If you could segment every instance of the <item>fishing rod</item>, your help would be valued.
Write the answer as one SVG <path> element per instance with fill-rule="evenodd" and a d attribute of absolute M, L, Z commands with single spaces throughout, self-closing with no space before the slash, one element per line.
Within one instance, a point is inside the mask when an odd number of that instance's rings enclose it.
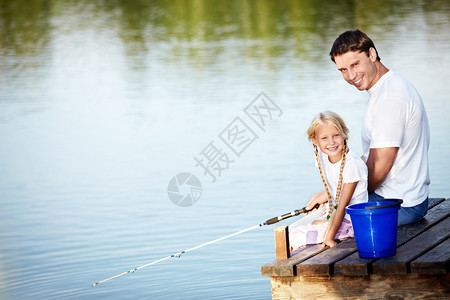
<path fill-rule="evenodd" d="M 319 208 L 319 204 L 316 204 L 313 208 L 309 209 L 304 208 L 287 213 L 280 216 L 269 219 L 264 222 L 239 231 L 216 239 L 199 245 L 177 253 L 168 256 L 154 261 L 116 275 L 92 284 L 92 288 L 99 284 L 110 280 L 124 275 L 129 273 L 133 273 L 138 270 L 158 263 L 174 257 L 180 258 L 184 254 L 203 247 L 220 241 L 249 231 L 266 225 L 270 225 L 274 224 L 291 217 L 306 213 L 314 209 Z"/>

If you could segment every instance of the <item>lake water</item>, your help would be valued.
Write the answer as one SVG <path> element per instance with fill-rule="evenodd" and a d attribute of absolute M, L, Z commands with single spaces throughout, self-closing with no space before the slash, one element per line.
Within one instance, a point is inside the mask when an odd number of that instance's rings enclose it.
<path fill-rule="evenodd" d="M 200 244 L 260 223 L 269 218 L 304 206 L 311 195 L 323 188 L 305 132 L 313 116 L 323 110 L 333 110 L 341 114 L 350 129 L 350 148 L 361 154 L 360 130 L 369 95 L 346 84 L 327 55 L 332 43 L 342 31 L 359 27 L 374 40 L 383 63 L 408 78 L 421 93 L 428 113 L 431 129 L 430 165 L 432 182 L 430 197 L 449 196 L 450 110 L 450 5 L 448 1 L 373 1 L 365 4 L 354 1 L 183 1 L 0 1 L 0 299 L 271 299 L 269 279 L 260 276 L 260 266 L 274 259 L 273 226 L 262 227 L 92 287 L 93 283 Z M 201 183 L 201 195 L 190 207 L 176 206 L 168 195 L 169 181 L 180 172 L 194 175 Z M 213 154 L 219 155 L 221 166 L 206 172 L 197 161 Z M 249 113 L 262 98 L 270 109 L 261 110 L 260 118 Z M 247 126 L 247 136 L 230 135 L 237 126 Z M 229 144 L 232 137 L 239 140 L 233 152 Z M 184 185 L 178 194 L 188 193 Z"/>

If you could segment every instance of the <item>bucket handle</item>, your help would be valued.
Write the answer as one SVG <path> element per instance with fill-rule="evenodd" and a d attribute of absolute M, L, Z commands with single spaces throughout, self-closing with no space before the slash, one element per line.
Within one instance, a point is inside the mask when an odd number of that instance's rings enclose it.
<path fill-rule="evenodd" d="M 365 209 L 378 209 L 392 207 L 400 205 L 403 203 L 403 200 L 399 199 L 385 199 L 382 201 L 396 201 L 393 203 L 388 204 L 384 205 L 376 206 L 365 207 Z"/>

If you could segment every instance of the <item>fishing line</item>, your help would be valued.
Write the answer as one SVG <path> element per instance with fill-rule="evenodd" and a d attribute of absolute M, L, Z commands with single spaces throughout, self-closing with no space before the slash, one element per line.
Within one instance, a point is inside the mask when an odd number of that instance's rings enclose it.
<path fill-rule="evenodd" d="M 198 249 L 206 246 L 223 240 L 252 230 L 266 225 L 270 225 L 300 214 L 306 213 L 320 206 L 317 203 L 312 209 L 308 210 L 305 207 L 299 210 L 296 210 L 286 214 L 276 217 L 269 219 L 264 222 L 236 232 L 216 239 L 199 245 L 177 253 L 171 255 L 154 261 L 124 272 L 92 284 L 92 287 L 115 278 L 122 276 L 126 274 L 133 273 L 138 270 L 158 263 L 175 257 L 180 258 L 184 254 Z"/>

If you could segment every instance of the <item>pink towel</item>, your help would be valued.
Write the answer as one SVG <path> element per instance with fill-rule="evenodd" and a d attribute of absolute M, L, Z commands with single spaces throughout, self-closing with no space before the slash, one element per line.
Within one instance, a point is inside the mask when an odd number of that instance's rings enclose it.
<path fill-rule="evenodd" d="M 289 237 L 291 252 L 299 247 L 310 244 L 318 244 L 323 242 L 325 237 L 325 233 L 327 229 L 328 222 L 313 222 L 306 225 L 299 226 L 289 231 Z M 334 238 L 336 240 L 342 240 L 350 237 L 354 237 L 353 227 L 350 221 L 346 219 L 343 219 L 342 223 L 336 234 Z"/>

